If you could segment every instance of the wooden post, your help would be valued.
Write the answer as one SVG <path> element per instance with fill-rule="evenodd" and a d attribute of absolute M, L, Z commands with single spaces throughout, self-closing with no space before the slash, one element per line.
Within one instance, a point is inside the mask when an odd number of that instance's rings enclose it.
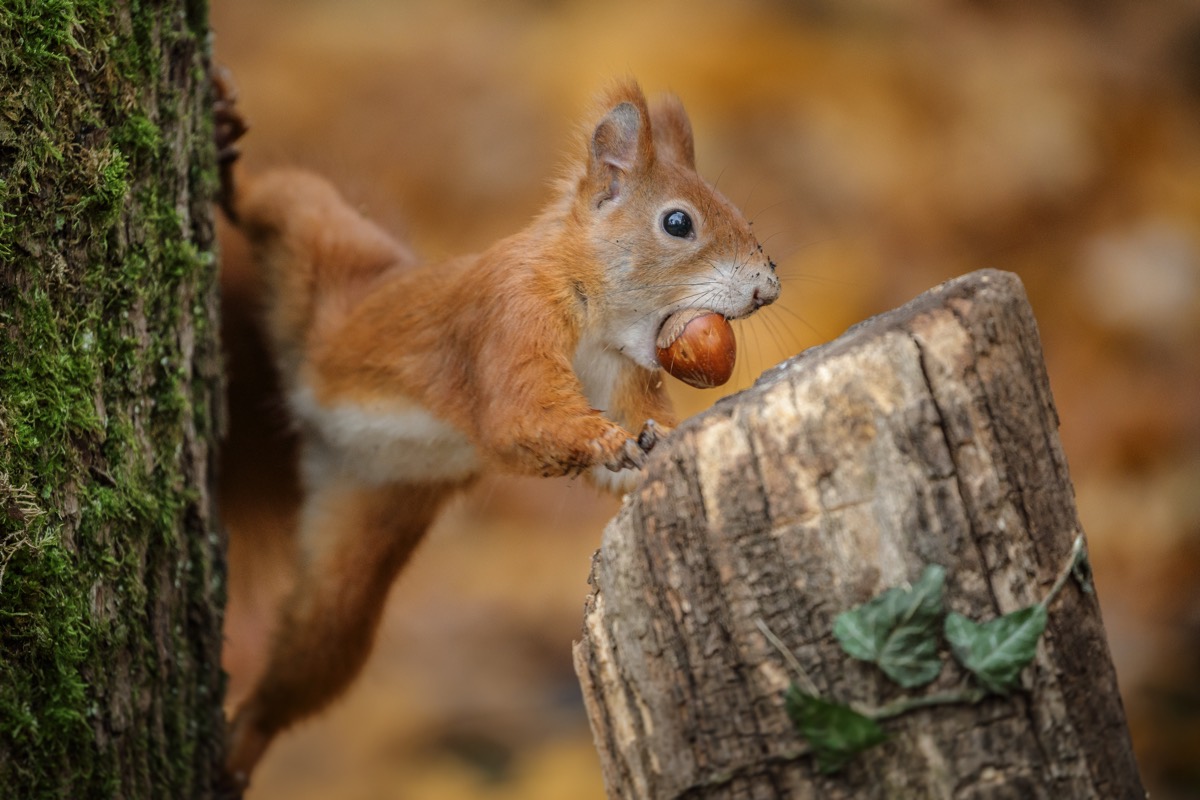
<path fill-rule="evenodd" d="M 682 425 L 650 462 L 645 480 L 609 526 L 593 565 L 583 636 L 574 655 L 609 794 L 613 798 L 1142 798 L 1141 787 L 1096 599 L 1071 580 L 1050 606 L 1048 627 L 1016 693 L 978 703 L 925 709 L 883 723 L 890 737 L 834 775 L 821 775 L 784 710 L 783 693 L 795 676 L 759 627 L 759 619 L 790 649 L 824 696 L 880 707 L 903 692 L 872 665 L 847 657 L 831 634 L 835 616 L 892 586 L 916 580 L 927 563 L 946 567 L 946 607 L 980 621 L 1041 601 L 1065 563 L 1080 529 L 1035 322 L 1017 276 L 986 270 L 950 282 L 766 373 L 755 386 Z M 966 674 L 955 664 L 944 668 L 931 691 L 961 686 Z"/>

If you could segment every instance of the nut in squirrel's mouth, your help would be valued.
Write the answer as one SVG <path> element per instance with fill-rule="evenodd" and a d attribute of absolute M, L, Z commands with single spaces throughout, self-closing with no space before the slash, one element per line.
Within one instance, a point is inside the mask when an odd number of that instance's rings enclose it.
<path fill-rule="evenodd" d="M 668 315 L 663 321 L 656 338 L 656 349 L 666 349 L 676 342 L 687 326 L 691 321 L 699 317 L 717 313 L 708 309 L 700 308 L 686 308 Z"/>
<path fill-rule="evenodd" d="M 688 308 L 672 314 L 663 322 L 656 339 L 656 353 L 660 366 L 669 374 L 696 388 L 710 388 L 722 385 L 731 377 L 736 358 L 736 339 L 728 320 L 722 315 L 707 309 Z"/>

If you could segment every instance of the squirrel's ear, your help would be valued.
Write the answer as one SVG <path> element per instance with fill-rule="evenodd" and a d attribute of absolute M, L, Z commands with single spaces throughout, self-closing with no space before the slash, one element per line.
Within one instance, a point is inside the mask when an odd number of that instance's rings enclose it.
<path fill-rule="evenodd" d="M 668 154 L 680 163 L 694 170 L 695 166 L 693 134 L 689 118 L 680 99 L 672 94 L 664 97 L 656 103 L 650 114 L 652 122 L 654 143 L 657 153 Z"/>
<path fill-rule="evenodd" d="M 653 160 L 653 148 L 649 117 L 644 98 L 636 85 L 631 85 L 616 93 L 625 97 L 612 105 L 593 131 L 590 144 L 588 171 L 588 179 L 594 183 L 599 203 L 619 197 L 627 182 L 648 168 Z"/>

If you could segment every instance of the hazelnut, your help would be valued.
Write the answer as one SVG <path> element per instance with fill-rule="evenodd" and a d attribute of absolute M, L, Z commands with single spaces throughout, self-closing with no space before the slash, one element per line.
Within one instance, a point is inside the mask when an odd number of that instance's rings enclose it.
<path fill-rule="evenodd" d="M 724 384 L 731 377 L 736 357 L 736 342 L 731 325 L 721 314 L 701 309 L 687 309 L 671 315 L 664 323 L 656 340 L 658 362 L 667 373 L 694 387 L 710 388 Z"/>

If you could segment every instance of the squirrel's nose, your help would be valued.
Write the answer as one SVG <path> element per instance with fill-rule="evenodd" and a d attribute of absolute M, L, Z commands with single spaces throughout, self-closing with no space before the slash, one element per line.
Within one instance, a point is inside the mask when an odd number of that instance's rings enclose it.
<path fill-rule="evenodd" d="M 760 308 L 773 302 L 778 297 L 778 291 L 772 287 L 766 293 L 761 289 L 755 288 L 752 299 L 755 309 Z"/>
<path fill-rule="evenodd" d="M 780 286 L 777 278 L 771 275 L 766 283 L 755 288 L 753 292 L 752 299 L 755 309 L 760 308 L 773 302 L 778 298 L 780 291 Z"/>

